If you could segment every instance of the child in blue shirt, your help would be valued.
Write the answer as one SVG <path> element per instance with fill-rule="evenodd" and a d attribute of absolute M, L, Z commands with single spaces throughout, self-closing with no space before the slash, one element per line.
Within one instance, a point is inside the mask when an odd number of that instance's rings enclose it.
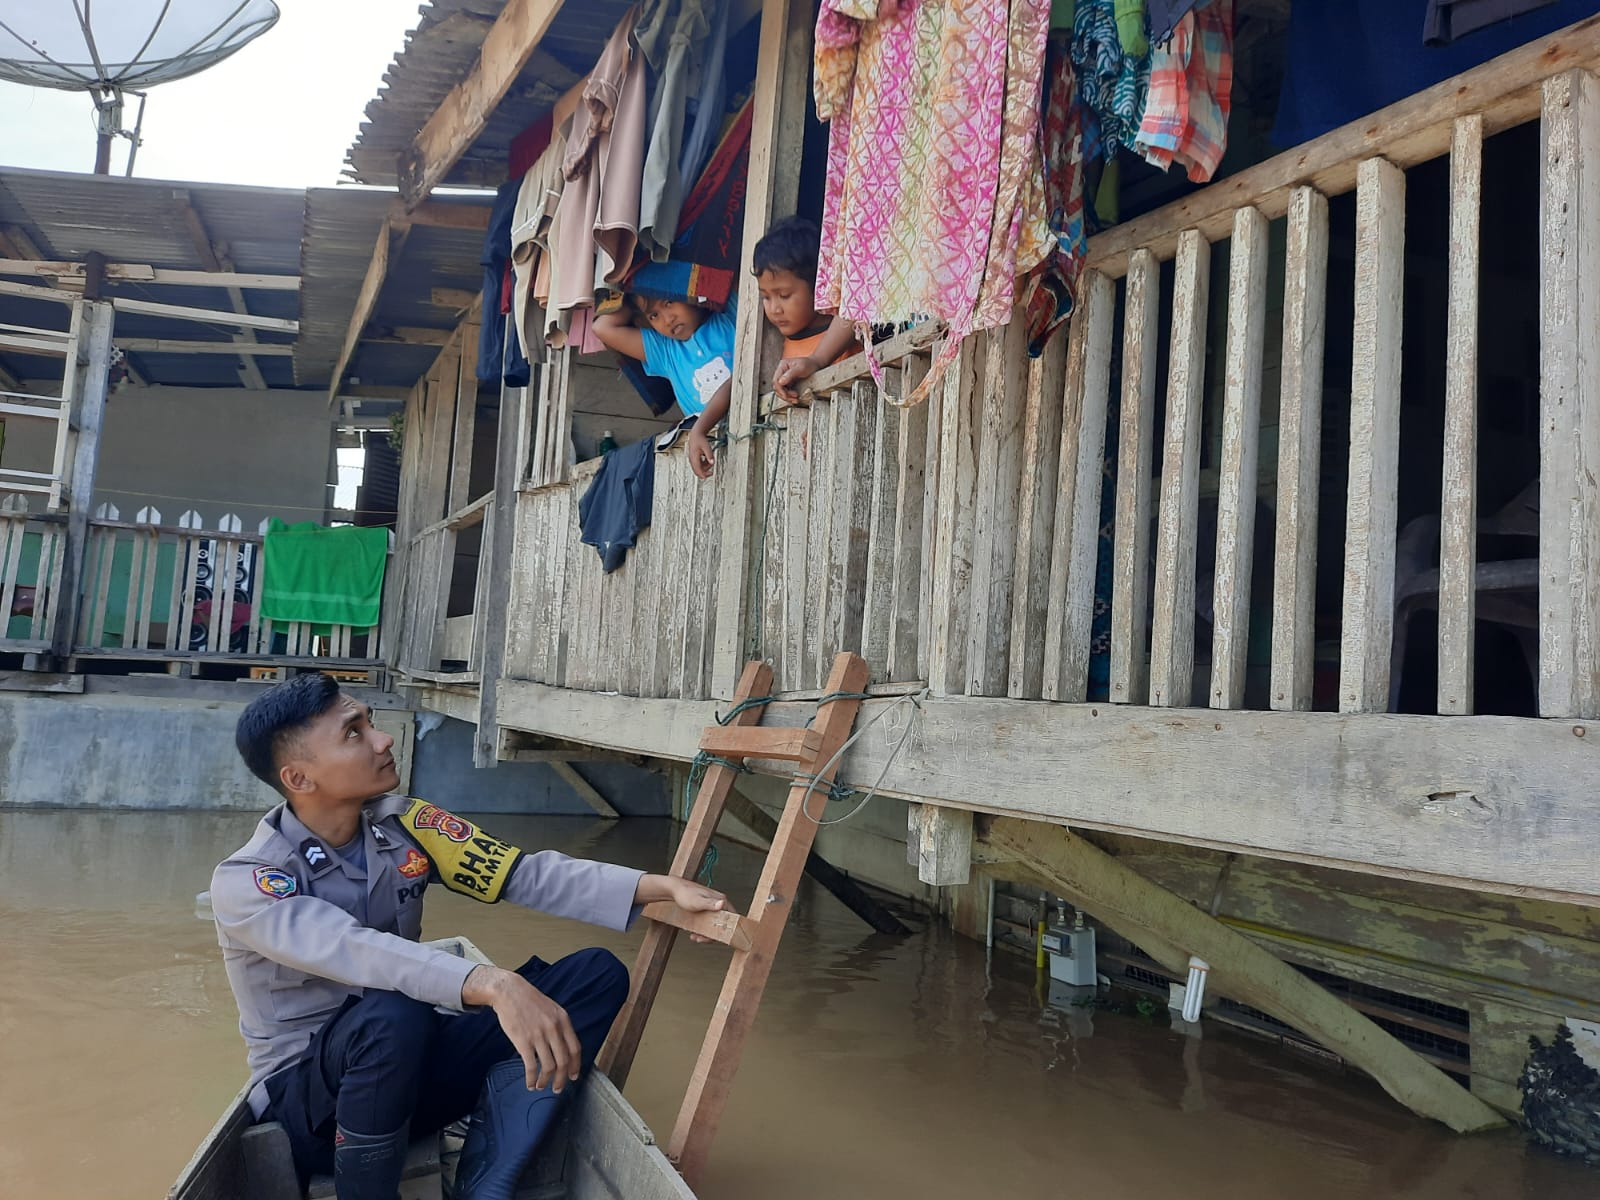
<path fill-rule="evenodd" d="M 682 300 L 663 300 L 635 295 L 629 297 L 631 308 L 598 316 L 594 323 L 594 334 L 608 349 L 643 362 L 646 373 L 670 380 L 682 413 L 697 418 L 688 436 L 689 466 L 699 478 L 710 478 L 715 463 L 708 435 L 726 415 L 730 404 L 736 323 L 735 302 L 719 313 Z"/>

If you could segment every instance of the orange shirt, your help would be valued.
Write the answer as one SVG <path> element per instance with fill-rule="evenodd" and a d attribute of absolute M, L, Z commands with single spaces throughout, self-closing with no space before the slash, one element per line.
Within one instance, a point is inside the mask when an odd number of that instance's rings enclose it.
<path fill-rule="evenodd" d="M 783 358 L 810 357 L 827 331 L 826 325 L 822 330 L 813 335 L 797 338 L 786 338 L 783 347 Z M 853 343 L 833 361 L 838 362 L 860 352 L 860 345 Z"/>

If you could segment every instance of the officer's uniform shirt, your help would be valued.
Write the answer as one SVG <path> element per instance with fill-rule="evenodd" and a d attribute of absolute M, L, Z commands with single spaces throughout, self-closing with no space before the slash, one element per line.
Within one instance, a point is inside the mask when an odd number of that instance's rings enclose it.
<path fill-rule="evenodd" d="M 392 990 L 449 1010 L 461 1010 L 461 989 L 474 964 L 443 950 L 419 944 L 425 890 L 433 881 L 489 904 L 503 899 L 550 914 L 622 931 L 635 915 L 633 899 L 642 871 L 572 858 L 553 851 L 527 854 L 434 805 L 390 794 L 365 805 L 359 833 L 365 868 L 340 855 L 305 827 L 284 803 L 264 816 L 250 841 L 215 869 L 210 893 L 228 977 L 241 1014 L 240 1028 L 248 1047 L 252 1107 L 258 1118 L 266 1107 L 265 1079 L 300 1056 L 315 1033 L 349 997 L 370 988 Z"/>

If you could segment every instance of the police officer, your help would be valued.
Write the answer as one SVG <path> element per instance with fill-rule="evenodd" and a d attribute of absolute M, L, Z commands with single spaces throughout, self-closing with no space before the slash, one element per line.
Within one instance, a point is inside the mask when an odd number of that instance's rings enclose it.
<path fill-rule="evenodd" d="M 584 950 L 549 965 L 534 956 L 515 971 L 473 963 L 419 942 L 425 891 L 434 882 L 488 904 L 502 900 L 621 931 L 644 903 L 668 899 L 688 911 L 716 911 L 725 898 L 691 881 L 543 852 L 525 853 L 438 807 L 392 793 L 399 781 L 390 738 L 371 723 L 371 711 L 318 672 L 277 685 L 251 703 L 239 719 L 235 743 L 249 768 L 285 798 L 261 820 L 251 840 L 215 869 L 211 891 L 219 938 L 248 1049 L 251 1108 L 259 1120 L 279 1120 L 287 1130 L 302 1187 L 312 1173 L 333 1171 L 339 1200 L 395 1200 L 408 1141 L 474 1113 L 457 1174 L 457 1196 L 473 1200 L 507 1199 L 572 1083 L 591 1064 L 628 992 L 627 969 L 605 949 Z"/>

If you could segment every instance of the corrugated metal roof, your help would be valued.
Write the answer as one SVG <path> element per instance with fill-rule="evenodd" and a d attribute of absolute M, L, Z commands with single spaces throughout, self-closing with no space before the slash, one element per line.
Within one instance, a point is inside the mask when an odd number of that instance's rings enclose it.
<path fill-rule="evenodd" d="M 347 174 L 361 183 L 398 187 L 397 160 L 452 88 L 467 76 L 477 61 L 484 37 L 503 7 L 503 0 L 430 0 L 421 7 L 421 21 L 387 71 L 377 96 L 370 102 L 356 140 L 347 155 Z M 507 149 L 512 138 L 550 109 L 556 100 L 590 69 L 630 4 L 629 0 L 588 0 L 562 5 L 534 55 L 491 116 L 484 131 L 443 180 L 443 186 L 486 187 L 501 183 L 507 175 Z"/>
<path fill-rule="evenodd" d="M 103 253 L 109 262 L 203 271 L 207 265 L 182 213 L 185 196 L 214 244 L 240 272 L 297 275 L 305 202 L 304 191 L 4 168 L 0 170 L 0 231 L 25 239 L 46 259 L 81 262 L 92 251 Z M 153 382 L 178 385 L 238 387 L 240 380 L 237 360 L 228 355 L 179 355 L 138 352 L 129 356 L 140 374 Z M 230 340 L 236 329 L 143 314 L 120 313 L 115 327 L 118 339 Z M 119 282 L 109 288 L 110 294 L 226 311 L 233 306 L 222 288 Z M 0 294 L 0 322 L 64 329 L 68 310 L 64 305 Z M 296 319 L 300 304 L 294 291 L 245 290 L 250 313 Z M 5 363 L 22 378 L 58 377 L 59 361 L 6 354 Z M 269 387 L 292 387 L 292 370 L 287 357 L 261 357 L 255 361 Z M 263 342 L 286 341 L 286 336 L 262 331 L 256 335 Z"/>
<path fill-rule="evenodd" d="M 395 199 L 394 194 L 347 188 L 309 190 L 301 261 L 301 326 L 294 361 L 294 375 L 298 386 L 328 386 L 383 222 Z M 456 309 L 432 303 L 433 288 L 461 289 L 477 293 L 483 280 L 479 261 L 484 234 L 477 231 L 420 225 L 413 227 L 400 253 L 394 258 L 367 328 L 372 333 L 403 326 L 450 330 L 460 321 Z M 438 352 L 434 346 L 371 342 L 360 343 L 347 371 L 367 385 L 409 387 L 426 370 Z M 473 197 L 438 197 L 429 204 L 482 207 Z"/>

